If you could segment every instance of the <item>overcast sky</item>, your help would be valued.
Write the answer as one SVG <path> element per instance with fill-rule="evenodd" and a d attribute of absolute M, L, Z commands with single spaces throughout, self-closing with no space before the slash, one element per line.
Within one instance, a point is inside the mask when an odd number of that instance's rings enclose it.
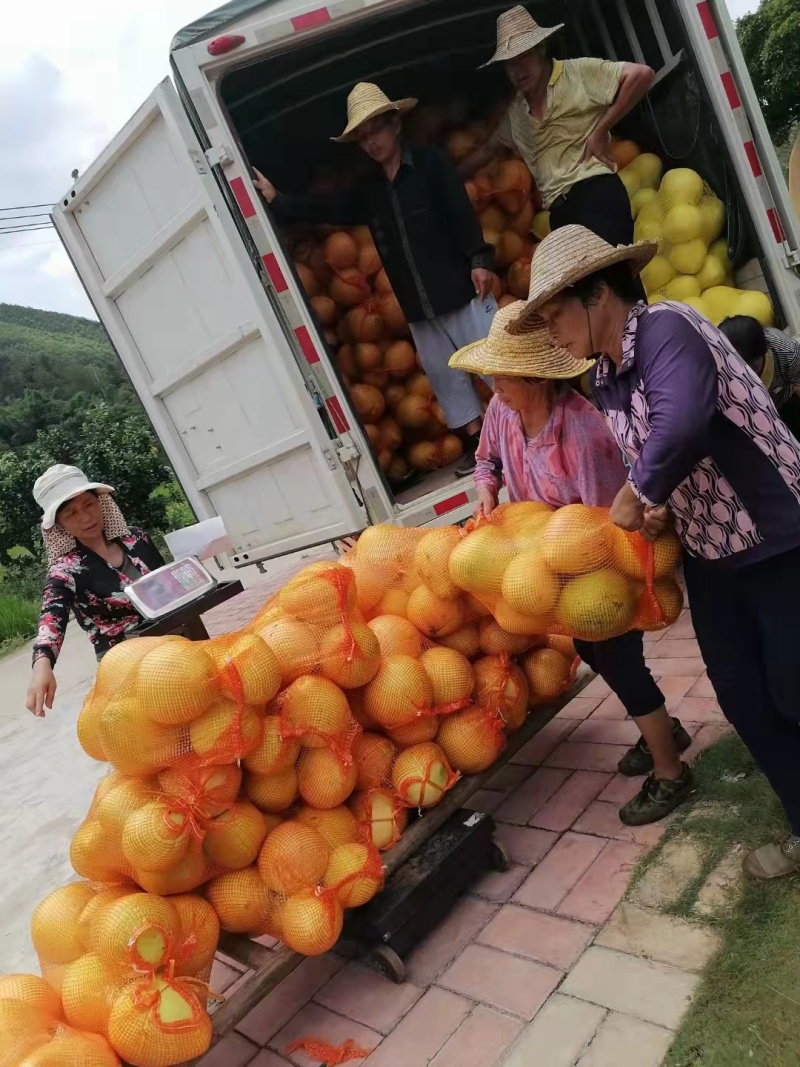
<path fill-rule="evenodd" d="M 83 171 L 168 71 L 168 51 L 173 32 L 217 6 L 214 0 L 141 0 L 129 5 L 99 0 L 79 0 L 69 5 L 50 0 L 29 0 L 5 5 L 0 52 L 0 208 L 54 202 L 71 183 L 70 173 L 75 167 Z M 67 258 L 52 230 L 20 234 L 0 234 L 0 301 L 95 317 Z M 758 7 L 757 0 L 727 0 L 734 18 Z"/>

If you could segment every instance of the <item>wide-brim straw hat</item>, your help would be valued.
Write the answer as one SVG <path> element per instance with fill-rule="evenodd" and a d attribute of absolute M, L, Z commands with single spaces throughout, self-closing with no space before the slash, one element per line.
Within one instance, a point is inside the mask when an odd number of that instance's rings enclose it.
<path fill-rule="evenodd" d="M 528 299 L 524 303 L 524 310 L 512 328 L 515 332 L 520 329 L 534 328 L 539 316 L 538 311 L 545 303 L 577 282 L 604 268 L 627 262 L 635 278 L 657 253 L 658 242 L 642 242 L 632 245 L 614 246 L 584 227 L 577 225 L 568 225 L 552 231 L 537 247 L 532 261 Z"/>
<path fill-rule="evenodd" d="M 58 510 L 67 502 L 86 492 L 94 491 L 100 494 L 110 494 L 115 491 L 110 485 L 90 481 L 78 467 L 61 464 L 57 464 L 52 466 L 34 482 L 33 495 L 43 512 L 41 523 L 43 530 L 47 531 L 54 527 Z"/>
<path fill-rule="evenodd" d="M 550 341 L 546 323 L 539 317 L 537 328 L 518 334 L 507 333 L 507 327 L 518 318 L 525 305 L 523 301 L 516 301 L 499 310 L 495 316 L 487 338 L 473 343 L 459 350 L 449 360 L 449 367 L 477 374 L 564 380 L 578 377 L 594 366 L 591 361 L 577 360 L 565 349 L 556 346 Z"/>
<path fill-rule="evenodd" d="M 517 6 L 502 13 L 497 20 L 497 46 L 494 54 L 489 61 L 480 66 L 484 67 L 506 61 L 530 51 L 564 28 L 564 24 L 548 27 L 540 27 L 523 6 Z"/>
<path fill-rule="evenodd" d="M 349 93 L 347 101 L 347 124 L 341 136 L 332 138 L 333 142 L 342 143 L 354 140 L 358 127 L 371 119 L 393 111 L 404 113 L 414 108 L 419 101 L 414 98 L 406 98 L 393 101 L 374 83 L 358 83 Z"/>

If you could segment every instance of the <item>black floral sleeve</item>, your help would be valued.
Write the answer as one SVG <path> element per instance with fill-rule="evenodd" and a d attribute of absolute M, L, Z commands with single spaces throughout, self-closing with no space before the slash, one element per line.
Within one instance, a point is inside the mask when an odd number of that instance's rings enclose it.
<path fill-rule="evenodd" d="M 50 568 L 43 594 L 41 610 L 33 657 L 34 664 L 38 659 L 45 657 L 54 665 L 61 650 L 75 596 L 75 582 L 66 564 L 71 557 L 67 557 Z"/>

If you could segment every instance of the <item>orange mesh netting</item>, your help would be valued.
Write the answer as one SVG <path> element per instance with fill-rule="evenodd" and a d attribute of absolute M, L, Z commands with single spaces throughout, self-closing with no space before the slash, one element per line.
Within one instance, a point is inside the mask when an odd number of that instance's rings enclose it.
<path fill-rule="evenodd" d="M 338 1047 L 333 1046 L 320 1039 L 312 1038 L 302 1038 L 288 1044 L 284 1050 L 287 1056 L 297 1051 L 304 1051 L 310 1058 L 323 1064 L 327 1067 L 334 1067 L 352 1060 L 366 1058 L 371 1050 L 362 1048 L 356 1044 L 354 1040 L 349 1039 Z"/>

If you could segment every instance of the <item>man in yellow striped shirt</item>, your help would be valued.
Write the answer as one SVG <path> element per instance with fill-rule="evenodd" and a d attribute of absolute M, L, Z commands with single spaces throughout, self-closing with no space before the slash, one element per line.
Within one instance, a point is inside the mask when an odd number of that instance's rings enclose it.
<path fill-rule="evenodd" d="M 530 169 L 550 216 L 551 229 L 573 223 L 583 225 L 614 245 L 633 243 L 633 225 L 629 199 L 609 154 L 610 131 L 648 91 L 655 75 L 651 68 L 641 64 L 585 58 L 562 61 L 549 58 L 545 42 L 564 26 L 540 27 L 521 5 L 503 13 L 497 20 L 498 45 L 488 64 L 503 62 L 516 94 L 494 136 L 461 164 L 460 171 L 465 179 L 494 158 L 501 147 L 515 148 Z"/>

